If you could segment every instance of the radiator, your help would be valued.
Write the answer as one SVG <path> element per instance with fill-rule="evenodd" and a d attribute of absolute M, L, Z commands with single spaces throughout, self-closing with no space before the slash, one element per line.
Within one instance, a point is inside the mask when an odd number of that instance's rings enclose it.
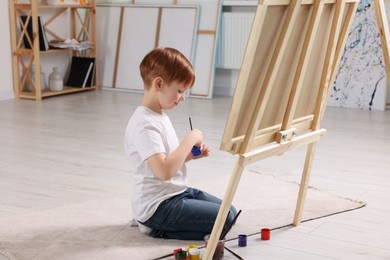
<path fill-rule="evenodd" d="M 217 57 L 216 68 L 233 69 L 240 69 L 251 29 L 255 13 L 223 13 L 220 33 L 218 41 Z"/>

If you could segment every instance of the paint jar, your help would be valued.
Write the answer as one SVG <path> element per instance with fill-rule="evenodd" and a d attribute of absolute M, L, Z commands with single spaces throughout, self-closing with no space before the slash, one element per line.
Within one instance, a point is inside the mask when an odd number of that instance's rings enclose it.
<path fill-rule="evenodd" d="M 187 246 L 187 251 L 188 253 L 190 249 L 193 248 L 198 248 L 198 246 L 194 244 L 191 244 Z"/>
<path fill-rule="evenodd" d="M 173 254 L 174 252 L 174 259 L 177 259 L 177 253 L 181 252 L 182 250 L 183 252 L 182 248 L 176 248 L 178 249 L 174 249 Z"/>
<path fill-rule="evenodd" d="M 238 246 L 242 247 L 246 247 L 247 245 L 247 236 L 243 234 L 239 234 L 241 235 L 238 235 Z"/>
<path fill-rule="evenodd" d="M 264 240 L 269 240 L 270 238 L 270 231 L 271 233 L 270 229 L 266 228 L 262 228 L 264 229 L 261 229 L 261 239 Z"/>
<path fill-rule="evenodd" d="M 182 251 L 177 252 L 176 257 L 175 259 L 179 260 L 183 259 L 187 259 L 187 252 L 182 250 Z"/>
<path fill-rule="evenodd" d="M 194 156 L 199 156 L 201 153 L 200 146 L 193 146 L 192 150 L 191 151 Z"/>
<path fill-rule="evenodd" d="M 190 248 L 188 252 L 189 259 L 192 260 L 199 260 L 200 258 L 200 250 L 197 248 Z"/>
<path fill-rule="evenodd" d="M 213 255 L 212 260 L 222 260 L 224 256 L 224 250 L 225 240 L 223 239 L 224 240 L 219 240 L 216 248 Z M 206 235 L 204 238 L 205 244 L 207 248 L 208 241 L 210 237 L 210 235 Z"/>

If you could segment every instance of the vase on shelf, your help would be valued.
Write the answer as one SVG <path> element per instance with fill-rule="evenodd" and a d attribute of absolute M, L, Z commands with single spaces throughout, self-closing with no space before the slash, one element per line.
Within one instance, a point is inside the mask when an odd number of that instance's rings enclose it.
<path fill-rule="evenodd" d="M 49 76 L 49 87 L 51 91 L 62 91 L 63 89 L 63 80 L 62 76 L 58 70 L 58 67 L 53 67 L 53 71 Z"/>
<path fill-rule="evenodd" d="M 47 87 L 45 77 L 46 77 L 42 70 L 42 66 L 40 66 L 40 72 L 41 82 L 41 86 L 40 86 L 42 91 L 46 90 Z M 36 83 L 35 78 L 36 73 L 35 70 L 35 64 L 32 64 L 29 75 L 33 85 L 34 85 L 35 89 L 37 87 L 35 81 Z M 32 91 L 32 86 L 31 88 L 30 83 L 27 78 L 24 90 L 30 92 Z M 22 81 L 24 77 L 25 76 L 22 76 Z"/>

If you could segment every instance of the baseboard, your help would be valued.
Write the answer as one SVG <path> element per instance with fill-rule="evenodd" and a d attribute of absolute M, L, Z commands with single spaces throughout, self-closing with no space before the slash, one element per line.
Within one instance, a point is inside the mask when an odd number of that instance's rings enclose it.
<path fill-rule="evenodd" d="M 0 90 L 0 101 L 3 100 L 14 99 L 15 97 L 13 90 Z"/>

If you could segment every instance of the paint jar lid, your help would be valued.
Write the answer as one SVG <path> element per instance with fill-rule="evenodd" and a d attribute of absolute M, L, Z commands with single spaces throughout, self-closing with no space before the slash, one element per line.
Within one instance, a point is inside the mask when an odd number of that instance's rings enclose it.
<path fill-rule="evenodd" d="M 197 248 L 192 248 L 189 250 L 189 254 L 192 255 L 199 255 L 200 254 L 200 250 Z"/>

